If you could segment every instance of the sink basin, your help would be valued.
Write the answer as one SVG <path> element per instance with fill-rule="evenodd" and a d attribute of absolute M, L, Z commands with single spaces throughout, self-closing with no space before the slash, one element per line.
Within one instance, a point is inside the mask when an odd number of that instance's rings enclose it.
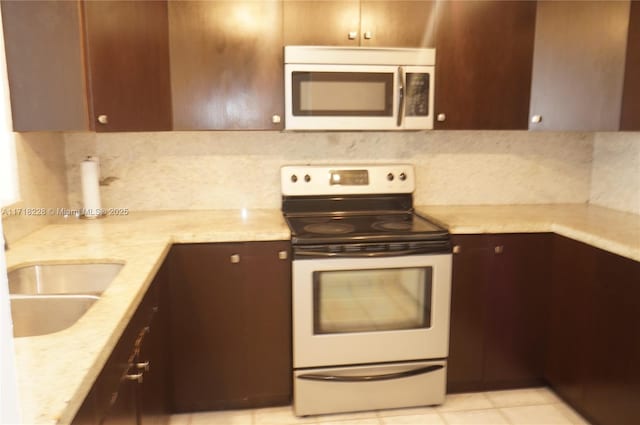
<path fill-rule="evenodd" d="M 94 295 L 10 295 L 11 311 L 14 328 L 14 337 L 23 337 L 43 335 L 60 331 L 71 326 L 84 314 L 99 297 Z"/>
<path fill-rule="evenodd" d="M 14 328 L 14 337 L 38 336 L 60 331 L 71 326 L 97 301 L 99 297 L 114 279 L 122 268 L 124 264 L 112 263 L 86 263 L 84 264 L 41 264 L 22 267 L 9 271 L 8 275 L 11 311 Z"/>
<path fill-rule="evenodd" d="M 36 295 L 43 294 L 49 295 L 58 294 L 88 294 L 99 295 L 107 288 L 122 268 L 124 264 L 110 263 L 88 263 L 84 264 L 46 264 L 26 266 L 9 271 L 8 276 L 10 294 Z"/>

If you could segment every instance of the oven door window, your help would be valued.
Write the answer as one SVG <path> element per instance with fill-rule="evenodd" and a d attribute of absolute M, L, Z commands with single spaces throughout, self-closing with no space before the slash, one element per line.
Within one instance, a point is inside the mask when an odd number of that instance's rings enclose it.
<path fill-rule="evenodd" d="M 294 116 L 393 116 L 393 72 L 335 72 L 293 71 L 292 76 L 292 112 Z"/>
<path fill-rule="evenodd" d="M 414 329 L 431 327 L 432 276 L 433 272 L 432 266 L 411 268 L 323 271 L 317 271 L 313 273 L 314 334 L 326 334 Z"/>

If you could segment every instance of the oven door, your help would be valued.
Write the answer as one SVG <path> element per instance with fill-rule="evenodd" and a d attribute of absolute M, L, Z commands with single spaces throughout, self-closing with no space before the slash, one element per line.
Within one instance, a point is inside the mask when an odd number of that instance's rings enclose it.
<path fill-rule="evenodd" d="M 293 260 L 293 314 L 294 368 L 300 368 L 413 360 L 447 358 L 448 349 L 451 272 L 451 254 L 388 257 Z"/>

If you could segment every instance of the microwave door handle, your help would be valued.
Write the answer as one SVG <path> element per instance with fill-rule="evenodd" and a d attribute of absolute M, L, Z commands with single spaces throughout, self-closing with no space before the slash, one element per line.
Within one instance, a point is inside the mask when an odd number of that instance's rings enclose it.
<path fill-rule="evenodd" d="M 397 126 L 401 128 L 404 116 L 405 90 L 405 76 L 404 72 L 403 67 L 398 67 L 398 100 L 399 102 L 398 107 Z"/>

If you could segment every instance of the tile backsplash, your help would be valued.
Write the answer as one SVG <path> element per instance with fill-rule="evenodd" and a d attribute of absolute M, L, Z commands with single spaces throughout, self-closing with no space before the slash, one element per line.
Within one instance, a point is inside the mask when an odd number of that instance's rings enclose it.
<path fill-rule="evenodd" d="M 55 214 L 51 214 L 47 211 L 41 215 L 42 208 L 46 210 L 53 209 L 66 208 L 68 196 L 63 135 L 59 133 L 43 132 L 15 133 L 16 155 L 18 163 L 18 175 L 21 200 L 17 203 L 11 206 L 11 210 L 30 208 L 35 209 L 35 213 L 28 215 L 24 212 L 19 215 L 11 215 L 3 216 L 3 227 L 9 244 L 48 224 L 55 218 Z"/>
<path fill-rule="evenodd" d="M 66 168 L 70 207 L 81 207 L 80 163 L 88 154 L 100 157 L 102 179 L 112 177 L 110 184 L 101 187 L 103 206 L 133 210 L 251 208 L 280 208 L 279 169 L 282 165 L 299 164 L 393 162 L 410 163 L 415 166 L 417 179 L 416 204 L 514 204 L 537 203 L 581 203 L 589 201 L 594 139 L 594 133 L 570 133 L 507 131 L 433 131 L 429 132 L 353 132 L 349 133 L 209 132 L 119 133 L 65 133 Z"/>
<path fill-rule="evenodd" d="M 592 203 L 623 211 L 640 214 L 640 133 L 596 133 L 594 147 L 594 160 L 592 170 L 590 198 Z"/>

